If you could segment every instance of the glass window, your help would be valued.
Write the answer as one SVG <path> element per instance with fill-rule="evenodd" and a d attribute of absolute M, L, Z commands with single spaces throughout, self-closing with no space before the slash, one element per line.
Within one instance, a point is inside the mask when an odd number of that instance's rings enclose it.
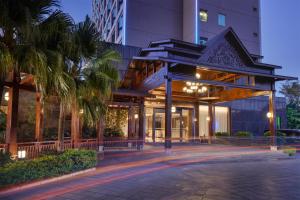
<path fill-rule="evenodd" d="M 114 7 L 112 13 L 112 23 L 114 23 L 117 16 L 117 12 L 116 7 Z"/>
<path fill-rule="evenodd" d="M 223 14 L 218 14 L 218 25 L 222 26 L 226 26 L 226 16 Z"/>
<path fill-rule="evenodd" d="M 200 16 L 200 20 L 204 22 L 207 22 L 208 20 L 208 14 L 207 10 L 205 10 L 201 9 L 199 14 Z"/>
<path fill-rule="evenodd" d="M 200 105 L 199 108 L 199 135 L 203 137 L 204 136 L 208 136 L 209 132 L 208 127 L 208 119 L 209 113 L 208 106 L 204 105 Z"/>
<path fill-rule="evenodd" d="M 200 45 L 204 45 L 205 46 L 208 40 L 208 38 L 204 37 L 200 37 Z"/>
<path fill-rule="evenodd" d="M 282 117 L 278 116 L 277 115 L 276 120 L 277 129 L 281 129 L 281 118 Z"/>
<path fill-rule="evenodd" d="M 119 0 L 118 3 L 119 4 L 118 9 L 119 11 L 121 9 L 123 2 L 123 0 Z"/>
<path fill-rule="evenodd" d="M 118 28 L 119 34 L 120 34 L 123 28 L 123 16 L 120 16 L 118 20 Z"/>
<path fill-rule="evenodd" d="M 228 119 L 229 109 L 226 107 L 215 107 L 215 132 L 228 132 Z"/>
<path fill-rule="evenodd" d="M 146 141 L 149 142 L 154 142 L 152 136 L 153 138 L 153 108 L 146 108 Z"/>

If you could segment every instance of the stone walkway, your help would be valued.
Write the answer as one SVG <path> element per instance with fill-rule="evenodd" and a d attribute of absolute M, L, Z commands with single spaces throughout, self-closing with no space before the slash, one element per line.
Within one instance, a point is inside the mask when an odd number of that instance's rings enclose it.
<path fill-rule="evenodd" d="M 9 194 L 0 195 L 0 199 L 75 199 L 82 199 L 87 200 L 92 199 L 115 200 L 130 199 L 134 200 L 161 199 L 169 200 L 216 199 L 253 199 L 257 200 L 262 199 L 300 199 L 300 158 L 289 158 L 288 156 L 278 152 L 271 152 L 265 149 L 242 148 L 226 146 L 207 146 L 182 146 L 174 147 L 171 153 L 166 154 L 161 147 L 152 148 L 139 152 L 110 153 L 105 155 L 105 160 L 100 163 L 96 171 L 90 173 L 65 180 Z"/>

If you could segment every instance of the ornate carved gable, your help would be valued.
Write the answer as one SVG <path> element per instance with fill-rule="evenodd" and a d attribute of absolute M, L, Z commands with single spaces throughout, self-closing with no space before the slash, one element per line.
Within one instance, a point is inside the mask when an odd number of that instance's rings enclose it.
<path fill-rule="evenodd" d="M 225 38 L 220 41 L 216 41 L 216 43 L 215 44 L 211 46 L 207 46 L 204 55 L 201 56 L 199 60 L 201 62 L 205 62 L 213 64 L 216 64 L 224 66 L 239 68 L 245 68 L 247 67 L 245 63 L 240 56 L 240 55 L 236 49 L 235 49 Z"/>

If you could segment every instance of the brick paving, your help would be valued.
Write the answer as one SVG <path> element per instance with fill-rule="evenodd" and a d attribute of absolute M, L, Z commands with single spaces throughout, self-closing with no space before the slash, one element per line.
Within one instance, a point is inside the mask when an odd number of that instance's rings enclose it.
<path fill-rule="evenodd" d="M 242 148 L 226 146 L 186 146 L 174 147 L 171 153 L 166 154 L 161 147 L 152 148 L 139 152 L 110 153 L 105 155 L 105 159 L 99 165 L 96 171 L 90 173 L 49 184 L 13 193 L 2 195 L 0 193 L 0 199 L 62 199 L 67 200 L 84 199 L 123 200 L 128 199 L 137 200 L 158 199 L 169 200 L 228 199 L 269 199 L 300 199 L 300 158 L 291 158 L 286 155 L 279 152 L 271 152 L 267 150 L 250 148 Z"/>

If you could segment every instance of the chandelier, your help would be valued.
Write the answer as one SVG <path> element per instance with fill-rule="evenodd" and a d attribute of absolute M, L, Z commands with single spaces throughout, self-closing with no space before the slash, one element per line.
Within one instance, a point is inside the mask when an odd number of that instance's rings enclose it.
<path fill-rule="evenodd" d="M 188 81 L 187 83 L 186 81 L 186 85 L 183 89 L 183 91 L 189 94 L 197 93 L 201 94 L 207 92 L 208 90 L 209 89 L 205 86 L 202 85 L 204 84 L 192 82 Z M 195 74 L 196 79 L 200 79 L 201 77 L 202 76 L 198 73 Z"/>

